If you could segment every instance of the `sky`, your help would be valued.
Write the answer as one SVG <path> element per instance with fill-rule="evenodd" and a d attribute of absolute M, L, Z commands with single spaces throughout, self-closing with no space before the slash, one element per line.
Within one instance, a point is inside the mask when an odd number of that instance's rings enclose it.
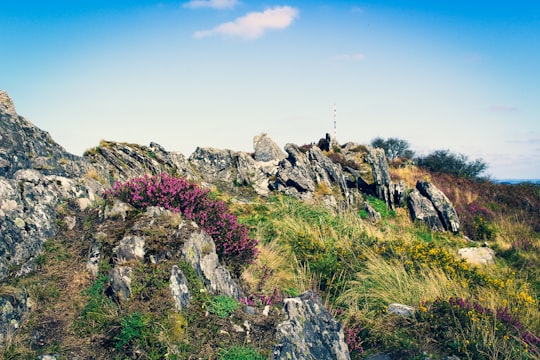
<path fill-rule="evenodd" d="M 266 132 L 278 145 L 311 143 L 333 132 L 334 103 L 336 107 L 337 137 L 341 144 L 350 141 L 366 144 L 376 137 L 405 139 L 418 155 L 445 148 L 473 159 L 482 158 L 488 165 L 487 175 L 495 179 L 540 179 L 540 2 L 533 0 L 494 1 L 472 0 L 318 1 L 268 0 L 264 2 L 239 0 L 131 1 L 96 0 L 58 1 L 0 0 L 0 89 L 7 91 L 13 99 L 18 113 L 49 133 L 58 143 L 74 154 L 81 155 L 85 150 L 97 146 L 102 139 L 146 145 L 155 141 L 170 151 L 179 151 L 188 156 L 199 146 L 251 152 L 253 136 Z"/>

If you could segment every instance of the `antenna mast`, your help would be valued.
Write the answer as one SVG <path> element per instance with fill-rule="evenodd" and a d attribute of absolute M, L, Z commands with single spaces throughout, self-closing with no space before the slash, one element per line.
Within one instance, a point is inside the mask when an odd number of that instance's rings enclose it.
<path fill-rule="evenodd" d="M 337 140 L 337 113 L 336 104 L 334 101 L 333 114 L 333 131 L 334 139 Z"/>

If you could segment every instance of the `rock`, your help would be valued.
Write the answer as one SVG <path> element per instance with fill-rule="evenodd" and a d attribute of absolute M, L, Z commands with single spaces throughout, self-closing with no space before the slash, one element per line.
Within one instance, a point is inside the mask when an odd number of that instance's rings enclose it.
<path fill-rule="evenodd" d="M 280 162 L 276 174 L 276 180 L 271 186 L 272 190 L 277 190 L 300 199 L 309 201 L 313 199 L 316 193 L 318 188 L 331 189 L 335 186 L 339 188 L 342 196 L 346 204 L 351 204 L 355 201 L 347 184 L 347 179 L 340 165 L 334 163 L 326 156 L 322 152 L 318 147 L 313 146 L 304 154 L 295 144 L 287 144 L 285 147 L 288 157 Z M 325 200 L 335 203 L 335 200 Z"/>
<path fill-rule="evenodd" d="M 132 178 L 149 174 L 154 175 L 158 175 L 164 172 L 194 179 L 195 175 L 191 170 L 185 157 L 180 153 L 168 152 L 160 145 L 152 142 L 149 146 L 105 141 L 101 141 L 98 146 L 85 152 L 83 156 L 87 161 L 93 165 L 97 172 L 99 177 L 106 183 L 110 183 L 114 181 L 125 181 Z"/>
<path fill-rule="evenodd" d="M 287 156 L 271 138 L 265 133 L 254 137 L 253 141 L 254 153 L 254 159 L 257 161 L 267 162 L 276 160 L 279 161 L 283 159 Z"/>
<path fill-rule="evenodd" d="M 382 218 L 381 214 L 374 209 L 369 203 L 365 202 L 364 205 L 364 209 L 367 213 L 368 215 L 368 219 L 373 222 L 376 222 L 382 219 Z"/>
<path fill-rule="evenodd" d="M 420 194 L 420 192 L 415 188 L 409 195 L 407 203 L 411 217 L 413 221 L 420 221 L 426 224 L 431 230 L 436 231 L 444 231 L 445 229 L 442 223 L 439 218 L 439 214 L 434 207 L 431 201 Z"/>
<path fill-rule="evenodd" d="M 398 182 L 400 183 L 391 183 L 390 187 L 392 203 L 396 206 L 398 207 L 402 207 L 406 205 L 406 201 L 408 190 L 407 186 L 403 183 L 403 181 Z"/>
<path fill-rule="evenodd" d="M 115 199 L 112 206 L 106 205 L 102 215 L 104 219 L 110 218 L 114 218 L 121 217 L 125 221 L 127 217 L 128 212 L 136 210 L 132 206 L 124 202 Z"/>
<path fill-rule="evenodd" d="M 175 307 L 177 311 L 181 311 L 181 310 L 189 305 L 190 300 L 191 296 L 188 287 L 188 282 L 185 276 L 178 266 L 174 265 L 172 268 L 170 279 L 170 285 L 169 287 L 175 303 Z"/>
<path fill-rule="evenodd" d="M 432 183 L 425 181 L 417 181 L 416 187 L 422 195 L 428 198 L 433 204 L 438 213 L 445 230 L 448 230 L 454 233 L 458 232 L 460 228 L 460 224 L 458 216 L 453 206 L 444 193 L 437 188 Z"/>
<path fill-rule="evenodd" d="M 384 150 L 380 148 L 367 147 L 368 153 L 367 160 L 371 165 L 376 196 L 380 199 L 386 202 L 389 207 L 393 209 L 391 181 L 387 159 Z"/>
<path fill-rule="evenodd" d="M 120 302 L 124 302 L 130 299 L 132 293 L 131 288 L 131 279 L 132 269 L 131 267 L 117 266 L 111 270 L 110 275 L 109 273 L 110 279 L 111 287 L 114 297 Z"/>
<path fill-rule="evenodd" d="M 350 359 L 349 351 L 344 339 L 343 330 L 340 323 L 333 319 L 331 315 L 324 307 L 319 296 L 309 290 L 299 297 L 284 299 L 284 309 L 287 317 L 286 321 L 278 325 L 279 342 L 274 348 L 272 354 L 272 360 L 282 359 L 287 360 L 303 359 L 308 360 L 333 359 L 337 360 Z"/>
<path fill-rule="evenodd" d="M 120 241 L 118 246 L 117 246 L 112 250 L 116 258 L 119 262 L 127 261 L 137 259 L 144 259 L 145 252 L 144 249 L 145 242 L 144 238 L 137 236 L 124 236 Z"/>
<path fill-rule="evenodd" d="M 243 296 L 241 289 L 234 281 L 231 276 L 229 271 L 220 264 L 215 248 L 215 242 L 204 232 L 193 232 L 189 238 L 185 240 L 183 247 L 181 250 L 183 256 L 188 263 L 190 263 L 209 291 L 214 294 L 220 294 L 229 296 L 239 300 Z"/>
<path fill-rule="evenodd" d="M 485 247 L 475 248 L 474 246 L 469 248 L 463 248 L 458 250 L 458 257 L 465 259 L 469 263 L 475 265 L 486 265 L 494 263 L 495 252 L 493 249 Z"/>
<path fill-rule="evenodd" d="M 244 152 L 237 152 L 230 150 L 222 150 L 211 148 L 199 148 L 189 157 L 189 162 L 198 172 L 204 181 L 217 185 L 222 185 L 229 189 L 239 186 L 251 186 L 260 195 L 266 196 L 269 194 L 268 177 L 265 172 L 264 167 L 256 161 L 248 154 Z"/>
<path fill-rule="evenodd" d="M 86 266 L 87 269 L 94 278 L 96 278 L 98 274 L 99 270 L 99 262 L 101 259 L 101 251 L 99 242 L 94 239 L 90 253 L 88 259 Z"/>
<path fill-rule="evenodd" d="M 18 330 L 29 307 L 28 302 L 27 294 L 22 290 L 7 286 L 0 287 L 0 346 L 4 345 L 9 336 L 11 336 L 14 332 Z"/>
<path fill-rule="evenodd" d="M 413 317 L 416 310 L 415 308 L 410 306 L 401 304 L 394 303 L 388 305 L 388 313 L 397 315 L 405 317 Z"/>

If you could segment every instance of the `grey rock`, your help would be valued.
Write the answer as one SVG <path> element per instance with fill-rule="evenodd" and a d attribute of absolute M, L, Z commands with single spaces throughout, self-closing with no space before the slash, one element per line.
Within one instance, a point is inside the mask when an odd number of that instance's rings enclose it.
<path fill-rule="evenodd" d="M 382 219 L 382 218 L 381 214 L 374 209 L 368 202 L 364 203 L 364 209 L 367 213 L 368 215 L 368 219 L 373 222 L 376 222 Z"/>
<path fill-rule="evenodd" d="M 188 287 L 188 283 L 186 277 L 178 267 L 179 266 L 174 265 L 171 270 L 170 283 L 169 287 L 175 303 L 175 308 L 179 311 L 188 306 L 190 301 L 191 296 Z"/>
<path fill-rule="evenodd" d="M 468 248 L 463 248 L 458 250 L 458 257 L 465 259 L 469 263 L 475 265 L 488 265 L 494 263 L 495 253 L 493 249 L 486 247 L 478 247 L 480 248 L 473 247 Z"/>
<path fill-rule="evenodd" d="M 115 199 L 112 205 L 108 205 L 104 208 L 102 216 L 106 219 L 109 218 L 114 218 L 121 217 L 125 221 L 129 212 L 136 210 L 132 206 L 124 202 Z"/>
<path fill-rule="evenodd" d="M 110 275 L 109 273 L 110 279 L 111 287 L 114 297 L 120 302 L 124 302 L 128 300 L 131 296 L 132 292 L 131 287 L 131 279 L 132 269 L 131 267 L 117 266 L 111 270 Z"/>
<path fill-rule="evenodd" d="M 278 325 L 279 343 L 273 348 L 272 360 L 283 359 L 304 359 L 308 360 L 333 359 L 339 360 L 350 359 L 349 351 L 344 339 L 343 330 L 340 323 L 333 319 L 331 315 L 324 307 L 319 296 L 309 291 L 298 297 L 284 300 L 284 309 L 287 317 L 286 321 Z"/>
<path fill-rule="evenodd" d="M 397 207 L 402 207 L 406 205 L 406 201 L 408 189 L 406 185 L 401 181 L 398 183 L 391 183 L 390 187 L 392 203 Z"/>
<path fill-rule="evenodd" d="M 18 330 L 28 310 L 28 299 L 26 293 L 23 291 L 15 288 L 7 287 L 3 287 L 1 292 L 0 299 L 0 346 L 4 344 L 9 336 Z"/>
<path fill-rule="evenodd" d="M 373 177 L 376 196 L 380 199 L 385 201 L 390 208 L 393 208 L 392 196 L 391 181 L 387 159 L 384 150 L 380 148 L 367 147 L 368 151 L 367 160 L 371 166 Z"/>
<path fill-rule="evenodd" d="M 124 261 L 139 259 L 139 260 L 144 259 L 145 252 L 144 247 L 145 243 L 145 239 L 141 237 L 128 235 L 123 237 L 120 241 L 118 245 L 112 250 L 117 260 L 121 262 Z"/>
<path fill-rule="evenodd" d="M 215 244 L 211 237 L 204 232 L 193 232 L 189 238 L 185 240 L 184 244 L 181 251 L 184 258 L 195 270 L 198 275 L 203 281 L 208 291 L 212 293 L 226 295 L 234 298 L 239 299 L 243 296 L 240 288 L 232 278 L 229 271 L 220 264 L 215 248 Z"/>
<path fill-rule="evenodd" d="M 388 313 L 397 315 L 405 317 L 412 317 L 414 314 L 416 310 L 415 308 L 410 306 L 401 304 L 394 303 L 388 305 Z"/>
<path fill-rule="evenodd" d="M 445 230 L 448 230 L 455 233 L 459 231 L 460 227 L 459 219 L 457 213 L 448 198 L 444 194 L 444 193 L 437 188 L 432 183 L 425 181 L 417 181 L 416 187 L 422 195 L 428 198 L 433 204 L 438 213 Z"/>
<path fill-rule="evenodd" d="M 254 137 L 253 141 L 254 153 L 254 159 L 257 161 L 267 162 L 277 160 L 282 160 L 287 156 L 271 138 L 265 133 Z"/>
<path fill-rule="evenodd" d="M 172 173 L 189 178 L 195 178 L 186 159 L 181 153 L 167 152 L 163 147 L 156 143 L 152 143 L 148 146 L 113 142 L 109 141 L 101 141 L 99 146 L 93 149 L 87 150 L 83 156 L 97 171 L 101 179 L 107 183 L 111 183 L 116 180 L 123 181 L 136 177 L 147 175 L 158 175 L 162 173 Z"/>
<path fill-rule="evenodd" d="M 420 192 L 415 188 L 409 195 L 407 203 L 411 217 L 413 221 L 420 221 L 426 224 L 431 230 L 438 231 L 444 231 L 445 229 L 440 219 L 438 213 L 430 200 L 420 194 Z"/>
<path fill-rule="evenodd" d="M 265 196 L 269 194 L 268 178 L 262 165 L 256 161 L 248 154 L 244 152 L 237 152 L 230 150 L 223 150 L 212 148 L 198 148 L 189 158 L 189 162 L 204 181 L 214 184 L 220 184 L 230 189 L 236 186 L 251 186 L 260 195 Z"/>
<path fill-rule="evenodd" d="M 87 261 L 86 267 L 92 276 L 92 277 L 96 278 L 98 274 L 99 268 L 99 262 L 101 259 L 101 250 L 100 245 L 98 241 L 94 240 L 92 244 L 91 250 Z"/>

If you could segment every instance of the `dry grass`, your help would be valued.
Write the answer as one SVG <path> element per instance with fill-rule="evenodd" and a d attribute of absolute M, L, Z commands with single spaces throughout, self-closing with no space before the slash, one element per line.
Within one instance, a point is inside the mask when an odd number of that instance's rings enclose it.
<path fill-rule="evenodd" d="M 470 293 L 465 284 L 451 279 L 440 269 L 424 267 L 421 271 L 413 273 L 406 269 L 403 263 L 395 259 L 388 260 L 372 251 L 368 251 L 366 255 L 366 265 L 365 270 L 358 272 L 348 284 L 346 290 L 338 297 L 338 302 L 348 307 L 354 313 L 361 308 L 373 310 L 392 303 L 398 303 L 416 307 L 423 301 L 454 296 L 467 297 Z"/>

